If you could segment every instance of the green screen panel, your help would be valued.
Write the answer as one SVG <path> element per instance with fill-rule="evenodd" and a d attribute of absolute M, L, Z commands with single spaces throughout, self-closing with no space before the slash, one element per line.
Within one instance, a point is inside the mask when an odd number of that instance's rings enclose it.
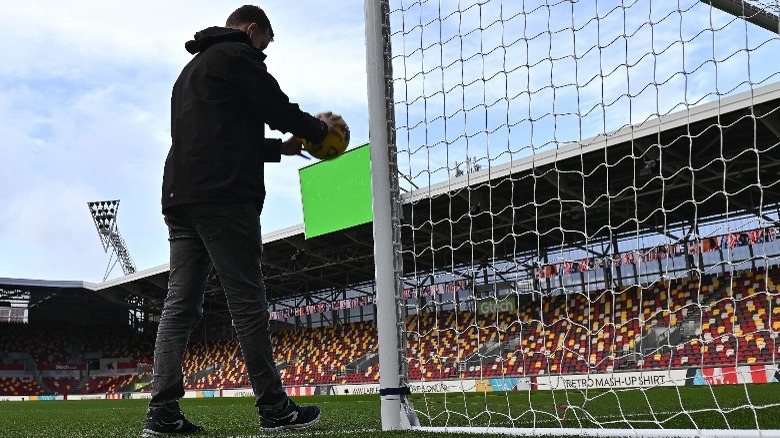
<path fill-rule="evenodd" d="M 338 158 L 326 161 L 321 161 L 301 169 L 299 173 L 306 239 L 373 221 L 369 145 L 364 145 L 348 151 Z"/>

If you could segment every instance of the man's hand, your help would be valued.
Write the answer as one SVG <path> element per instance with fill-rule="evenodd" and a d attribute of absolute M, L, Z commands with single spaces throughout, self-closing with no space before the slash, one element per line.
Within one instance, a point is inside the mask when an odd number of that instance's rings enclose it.
<path fill-rule="evenodd" d="M 295 155 L 301 156 L 306 159 L 310 159 L 310 157 L 302 153 L 304 149 L 302 141 L 298 137 L 292 136 L 286 140 L 282 142 L 281 149 L 281 154 L 290 156 Z"/>
<path fill-rule="evenodd" d="M 346 123 L 341 116 L 333 114 L 330 110 L 329 112 L 320 113 L 315 116 L 326 123 L 330 132 L 340 135 L 344 131 L 346 127 Z"/>

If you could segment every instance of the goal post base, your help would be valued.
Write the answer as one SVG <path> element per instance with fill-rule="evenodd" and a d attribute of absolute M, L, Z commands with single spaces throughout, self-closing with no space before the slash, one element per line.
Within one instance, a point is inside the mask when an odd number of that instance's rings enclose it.
<path fill-rule="evenodd" d="M 412 429 L 419 429 L 420 425 L 414 406 L 411 400 L 408 396 L 404 396 L 401 400 L 401 429 L 407 430 Z"/>

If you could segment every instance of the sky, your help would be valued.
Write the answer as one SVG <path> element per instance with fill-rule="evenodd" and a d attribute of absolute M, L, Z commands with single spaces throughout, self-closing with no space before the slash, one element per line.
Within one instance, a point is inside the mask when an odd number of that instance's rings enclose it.
<path fill-rule="evenodd" d="M 501 1 L 443 0 L 438 1 L 392 0 L 391 13 L 396 120 L 402 188 L 422 187 L 454 177 L 467 159 L 475 158 L 482 169 L 571 143 L 779 80 L 776 56 L 780 43 L 777 35 L 734 18 L 696 0 Z M 101 282 L 108 262 L 86 205 L 90 201 L 120 199 L 118 226 L 138 271 L 168 263 L 167 231 L 159 208 L 163 163 L 170 144 L 169 105 L 171 86 L 191 55 L 184 50 L 184 43 L 202 28 L 221 24 L 241 4 L 215 0 L 167 1 L 30 0 L 0 2 L 0 206 L 0 277 Z M 268 68 L 291 99 L 311 114 L 328 110 L 342 114 L 351 128 L 352 147 L 368 142 L 363 0 L 262 0 L 261 4 L 272 21 L 276 39 L 266 51 Z M 303 222 L 297 169 L 314 163 L 297 156 L 266 166 L 267 197 L 261 219 L 264 234 Z M 123 275 L 118 265 L 109 277 Z"/>
<path fill-rule="evenodd" d="M 563 1 L 554 0 L 417 2 L 404 0 L 405 8 L 391 8 L 390 22 L 393 29 L 394 76 L 406 78 L 394 82 L 399 169 L 408 176 L 401 188 L 422 187 L 454 177 L 456 167 L 469 159 L 483 169 L 513 160 L 528 159 L 534 155 L 607 133 L 780 80 L 780 70 L 773 60 L 780 47 L 779 36 L 698 0 L 609 0 Z M 764 3 L 769 11 L 777 11 L 777 1 Z"/>
<path fill-rule="evenodd" d="M 160 209 L 160 190 L 164 161 L 170 145 L 169 117 L 171 88 L 182 67 L 192 58 L 183 45 L 198 30 L 223 23 L 232 10 L 245 3 L 210 0 L 181 0 L 120 2 L 101 0 L 32 0 L 0 2 L 0 187 L 0 277 L 101 282 L 110 258 L 104 251 L 87 206 L 88 201 L 119 199 L 118 227 L 138 271 L 168 263 L 167 232 Z M 259 4 L 267 12 L 275 30 L 275 40 L 267 50 L 267 66 L 290 98 L 310 114 L 330 110 L 343 115 L 351 128 L 352 146 L 368 142 L 365 53 L 362 0 L 321 1 L 317 0 L 264 0 Z M 261 219 L 263 234 L 302 223 L 298 169 L 313 162 L 297 157 L 285 157 L 282 163 L 266 166 L 267 199 Z M 116 265 L 109 278 L 123 275 Z M 284 134 L 272 131 L 268 136 L 285 138 Z"/>

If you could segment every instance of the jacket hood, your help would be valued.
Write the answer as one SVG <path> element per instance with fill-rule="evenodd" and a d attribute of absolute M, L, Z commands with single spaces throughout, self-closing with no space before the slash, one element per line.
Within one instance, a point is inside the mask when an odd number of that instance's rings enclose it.
<path fill-rule="evenodd" d="M 194 39 L 186 42 L 185 47 L 189 53 L 194 54 L 201 52 L 210 46 L 217 43 L 224 42 L 239 42 L 248 44 L 252 46 L 251 40 L 247 34 L 241 30 L 215 26 L 204 29 L 194 34 Z"/>

